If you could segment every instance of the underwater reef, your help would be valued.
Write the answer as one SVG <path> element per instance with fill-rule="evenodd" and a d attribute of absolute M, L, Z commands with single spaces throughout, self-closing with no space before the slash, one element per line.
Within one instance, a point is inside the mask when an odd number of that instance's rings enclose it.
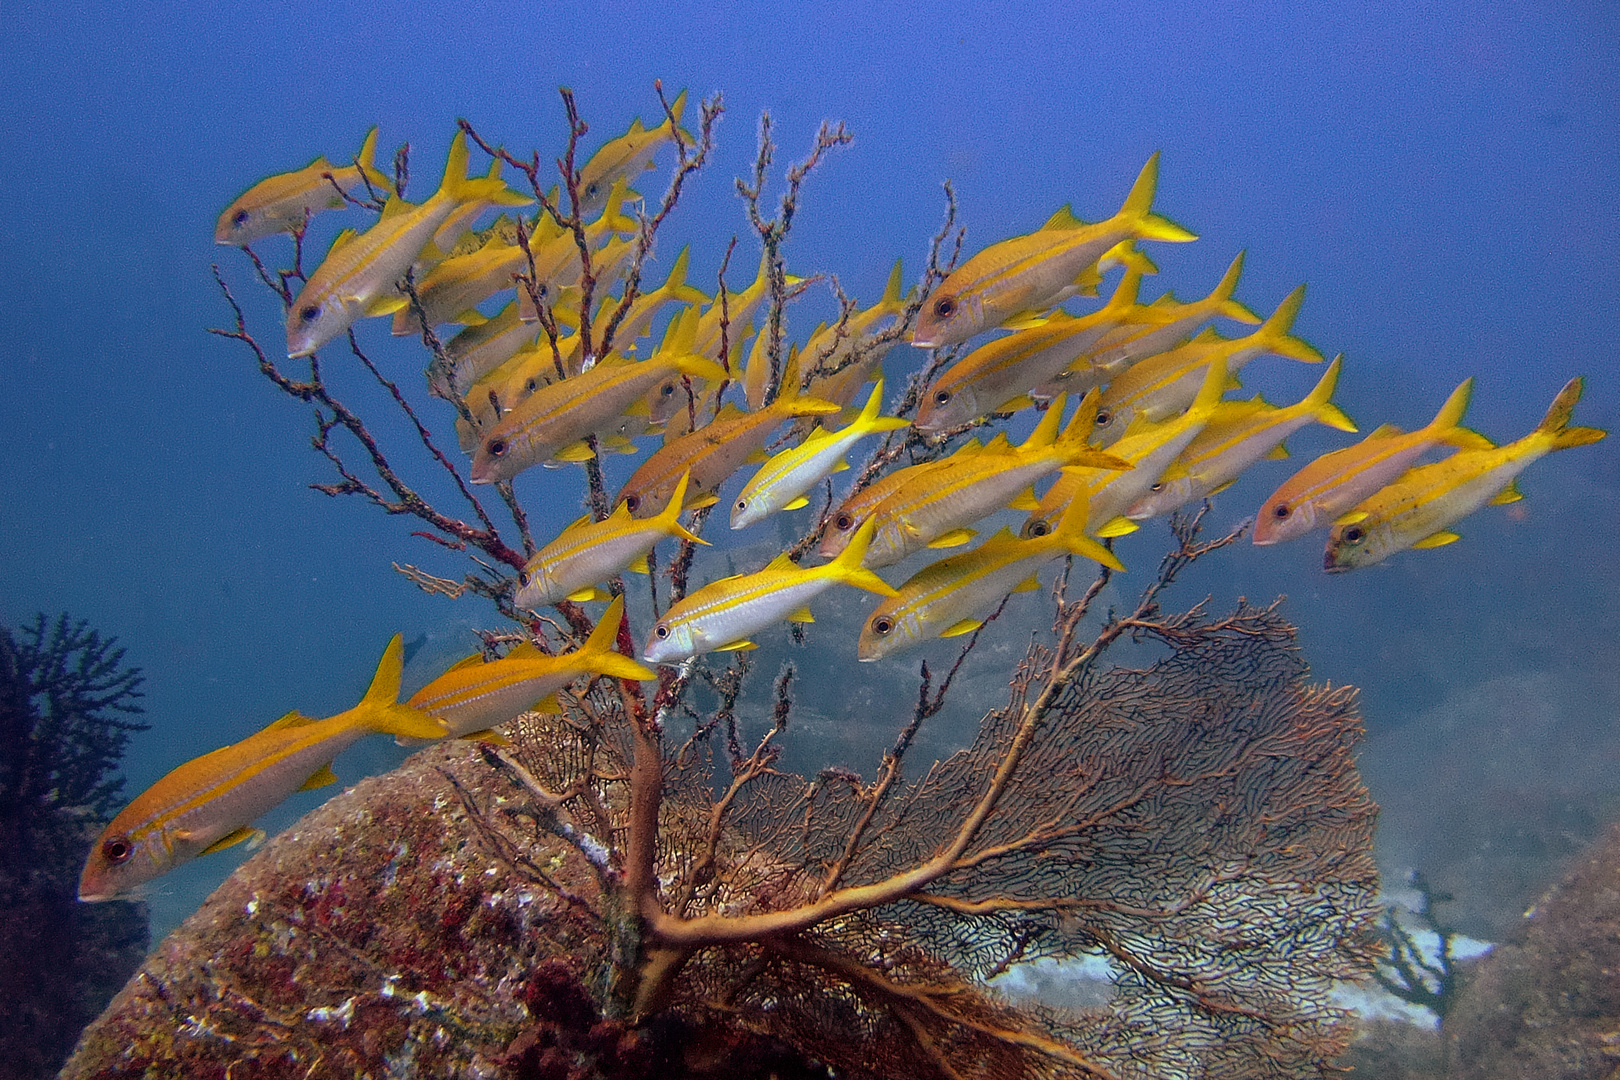
<path fill-rule="evenodd" d="M 0 1056 L 6 1075 L 23 1080 L 54 1076 L 84 1025 L 98 1014 L 138 965 L 148 945 L 146 905 L 129 901 L 93 906 L 77 902 L 77 881 L 86 848 L 120 804 L 122 779 L 115 775 L 129 735 L 146 727 L 127 718 L 139 713 L 140 670 L 123 665 L 124 651 L 81 621 L 40 616 L 16 630 L 0 626 L 0 738 L 6 748 L 0 759 L 0 999 L 8 1002 L 0 1034 Z"/>

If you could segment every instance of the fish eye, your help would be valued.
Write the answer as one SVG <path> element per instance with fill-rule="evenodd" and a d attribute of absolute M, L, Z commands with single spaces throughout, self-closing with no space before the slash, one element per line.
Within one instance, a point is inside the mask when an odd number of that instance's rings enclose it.
<path fill-rule="evenodd" d="M 1162 491 L 1164 486 L 1162 482 L 1152 484 L 1150 490 L 1154 492 L 1158 492 Z"/>
<path fill-rule="evenodd" d="M 240 227 L 247 223 L 250 214 L 244 209 L 238 210 L 231 220 L 234 226 Z"/>
<path fill-rule="evenodd" d="M 840 513 L 835 519 L 834 523 L 836 528 L 841 532 L 848 531 L 853 528 L 855 523 L 852 515 L 845 513 Z"/>
<path fill-rule="evenodd" d="M 316 320 L 320 313 L 320 307 L 312 304 L 303 308 L 299 313 L 299 317 L 302 323 L 307 324 Z"/>
<path fill-rule="evenodd" d="M 1048 534 L 1049 530 L 1049 524 L 1042 520 L 1038 520 L 1029 524 L 1028 530 L 1030 537 L 1042 537 Z"/>
<path fill-rule="evenodd" d="M 531 378 L 525 382 L 525 389 L 527 393 L 532 394 L 538 388 L 537 379 Z"/>
<path fill-rule="evenodd" d="M 498 457 L 504 455 L 507 451 L 509 447 L 507 441 L 501 438 L 491 439 L 487 446 L 488 452 L 493 456 Z"/>
<path fill-rule="evenodd" d="M 1100 427 L 1105 427 L 1112 423 L 1113 417 L 1112 411 L 1104 410 L 1100 410 L 1097 414 L 1095 420 L 1095 426 Z"/>
<path fill-rule="evenodd" d="M 600 187 L 599 183 L 591 183 L 585 190 L 585 195 L 587 199 L 594 199 L 600 191 Z"/>
<path fill-rule="evenodd" d="M 948 318 L 955 312 L 957 304 L 954 298 L 946 296 L 941 298 L 935 302 L 933 309 L 935 315 L 942 318 Z"/>
<path fill-rule="evenodd" d="M 674 394 L 675 390 L 675 387 L 673 383 L 665 383 L 660 389 L 661 396 L 666 398 Z"/>
<path fill-rule="evenodd" d="M 871 625 L 873 632 L 879 636 L 885 636 L 892 632 L 894 628 L 894 624 L 892 620 L 886 617 L 881 617 L 874 620 Z"/>
<path fill-rule="evenodd" d="M 1342 536 L 1345 541 L 1352 544 L 1358 543 L 1365 537 L 1365 531 L 1358 526 L 1351 526 L 1345 530 Z"/>
<path fill-rule="evenodd" d="M 101 853 L 104 859 L 113 864 L 120 864 L 128 860 L 133 853 L 133 847 L 127 838 L 122 836 L 110 838 L 103 843 Z"/>
<path fill-rule="evenodd" d="M 670 627 L 666 624 L 659 624 L 655 629 L 654 633 L 657 638 L 661 640 L 667 639 L 670 634 Z"/>
<path fill-rule="evenodd" d="M 736 509 L 739 511 L 745 510 L 747 506 L 747 501 L 740 498 L 736 505 Z"/>
<path fill-rule="evenodd" d="M 938 390 L 934 396 L 934 403 L 939 406 L 943 406 L 949 403 L 952 397 L 951 391 L 946 390 Z"/>
<path fill-rule="evenodd" d="M 529 574 L 524 570 L 519 570 L 517 574 L 517 579 L 521 587 L 527 588 L 530 583 L 531 579 Z"/>
<path fill-rule="evenodd" d="M 1273 508 L 1273 514 L 1276 519 L 1281 520 L 1288 518 L 1291 513 L 1290 507 L 1286 504 L 1279 504 Z"/>
<path fill-rule="evenodd" d="M 632 513 L 638 508 L 640 501 L 639 495 L 628 495 L 624 500 L 627 507 Z"/>

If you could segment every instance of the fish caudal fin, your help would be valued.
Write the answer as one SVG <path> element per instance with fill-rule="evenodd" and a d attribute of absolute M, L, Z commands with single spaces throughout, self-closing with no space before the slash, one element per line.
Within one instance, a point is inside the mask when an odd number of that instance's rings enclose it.
<path fill-rule="evenodd" d="M 1051 536 L 1052 543 L 1075 555 L 1090 559 L 1119 572 L 1125 572 L 1126 568 L 1111 551 L 1086 534 L 1085 529 L 1089 513 L 1089 500 L 1084 493 L 1078 493 L 1065 508 Z"/>
<path fill-rule="evenodd" d="M 1252 325 L 1261 323 L 1261 319 L 1246 306 L 1232 299 L 1243 268 L 1245 252 L 1241 250 L 1234 259 L 1219 284 L 1210 297 L 1218 314 L 1230 319 Z"/>
<path fill-rule="evenodd" d="M 706 546 L 710 543 L 688 530 L 680 523 L 679 518 L 684 509 L 685 495 L 690 479 L 690 468 L 681 476 L 664 510 L 653 519 L 654 523 L 670 535 Z"/>
<path fill-rule="evenodd" d="M 1177 242 L 1197 240 L 1196 235 L 1169 220 L 1151 212 L 1158 176 L 1159 152 L 1156 151 L 1144 166 L 1117 216 L 1130 222 L 1132 230 L 1140 238 Z"/>
<path fill-rule="evenodd" d="M 1262 344 L 1269 353 L 1305 362 L 1322 362 L 1325 358 L 1316 348 L 1303 340 L 1293 336 L 1289 332 L 1302 304 L 1306 286 L 1302 283 L 1284 299 L 1273 313 L 1253 335 L 1256 344 Z"/>
<path fill-rule="evenodd" d="M 1536 431 L 1552 437 L 1551 451 L 1561 450 L 1597 442 L 1608 434 L 1602 429 L 1569 426 L 1575 404 L 1579 401 L 1584 389 L 1584 377 L 1577 376 L 1563 387 Z"/>
<path fill-rule="evenodd" d="M 402 636 L 395 633 L 382 657 L 370 686 L 355 711 L 359 722 L 377 732 L 419 739 L 435 740 L 444 737 L 449 731 L 445 724 L 420 710 L 398 702 L 403 664 Z"/>
<path fill-rule="evenodd" d="M 870 570 L 864 568 L 863 564 L 877 521 L 876 516 L 868 516 L 854 535 L 846 548 L 830 563 L 819 569 L 840 582 L 886 597 L 899 596 L 898 592 Z"/>
<path fill-rule="evenodd" d="M 657 679 L 657 672 L 613 650 L 623 618 L 624 602 L 622 595 L 615 598 L 601 618 L 585 643 L 571 658 L 580 667 L 595 674 L 638 681 Z"/>
<path fill-rule="evenodd" d="M 1331 402 L 1342 367 L 1342 353 L 1331 362 L 1316 386 L 1304 400 L 1317 422 L 1344 431 L 1354 433 L 1358 430 L 1353 421 Z"/>

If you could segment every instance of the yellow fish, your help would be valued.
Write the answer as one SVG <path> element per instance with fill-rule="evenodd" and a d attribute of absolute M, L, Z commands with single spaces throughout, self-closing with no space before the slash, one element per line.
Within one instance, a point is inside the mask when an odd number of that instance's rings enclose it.
<path fill-rule="evenodd" d="M 733 530 L 744 528 L 781 510 L 797 509 L 808 504 L 805 494 L 830 472 L 848 469 L 843 456 L 854 444 L 867 435 L 906 428 L 910 422 L 900 418 L 879 416 L 884 382 L 879 378 L 861 414 L 849 425 L 835 432 L 818 427 L 798 446 L 785 450 L 771 458 L 747 483 L 732 507 L 730 525 Z"/>
<path fill-rule="evenodd" d="M 1256 517 L 1253 538 L 1255 545 L 1268 545 L 1295 538 L 1327 524 L 1405 473 L 1427 451 L 1445 443 L 1461 449 L 1489 449 L 1493 444 L 1475 433 L 1459 426 L 1471 395 L 1473 379 L 1468 378 L 1453 391 L 1429 425 L 1408 434 L 1393 425 L 1382 425 L 1357 444 L 1323 455 L 1295 473 L 1266 500 Z"/>
<path fill-rule="evenodd" d="M 638 172 L 654 168 L 652 158 L 660 147 L 675 140 L 675 127 L 683 113 L 687 95 L 684 89 L 669 107 L 675 122 L 668 120 L 653 129 L 645 129 L 639 117 L 633 121 L 627 133 L 599 148 L 580 170 L 578 189 L 580 201 L 579 213 L 583 219 L 598 214 L 608 203 L 608 192 L 618 181 L 631 179 Z M 680 135 L 689 148 L 695 146 L 695 139 L 682 128 Z"/>
<path fill-rule="evenodd" d="M 393 198 L 377 223 L 365 233 L 341 235 L 289 308 L 286 325 L 289 357 L 306 357 L 349 328 L 360 316 L 390 314 L 409 303 L 395 288 L 440 225 L 460 205 L 473 200 L 491 198 L 505 189 L 500 180 L 467 178 L 467 153 L 464 134 L 459 130 L 453 139 L 440 189 L 420 206 L 410 207 Z"/>
<path fill-rule="evenodd" d="M 384 653 L 369 689 L 356 707 L 322 720 L 290 712 L 253 736 L 180 765 L 136 798 L 108 824 L 90 851 L 79 882 L 79 899 L 90 902 L 114 899 L 200 855 L 212 853 L 256 835 L 250 823 L 298 791 L 336 782 L 329 763 L 348 746 L 375 732 L 420 739 L 440 739 L 448 733 L 445 724 L 412 707 L 397 703 L 403 652 L 400 635 L 394 636 Z"/>
<path fill-rule="evenodd" d="M 1076 500 L 1064 513 L 1056 530 L 1049 534 L 1023 540 L 1005 527 L 977 548 L 941 559 L 923 568 L 900 586 L 895 596 L 882 601 L 865 623 L 858 642 L 858 660 L 872 662 L 929 639 L 967 634 L 983 625 L 982 617 L 1011 592 L 1034 591 L 1040 587 L 1035 572 L 1049 560 L 1070 554 L 1086 557 L 1120 572 L 1125 569 L 1111 552 L 1085 535 L 1086 508 L 1083 500 Z"/>
<path fill-rule="evenodd" d="M 1601 429 L 1568 426 L 1583 389 L 1583 380 L 1578 376 L 1563 387 L 1539 426 L 1525 437 L 1500 447 L 1460 451 L 1445 460 L 1411 469 L 1401 478 L 1369 497 L 1335 523 L 1324 553 L 1324 570 L 1338 572 L 1372 565 L 1405 548 L 1436 548 L 1460 539 L 1449 527 L 1485 505 L 1511 503 L 1521 498 L 1514 480 L 1528 465 L 1546 454 L 1599 441 L 1607 434 Z"/>
<path fill-rule="evenodd" d="M 338 168 L 321 156 L 302 169 L 269 177 L 255 185 L 229 205 L 221 215 L 216 226 L 216 243 L 241 246 L 279 232 L 297 233 L 312 215 L 322 210 L 343 208 L 346 204 L 333 185 L 355 198 L 367 198 L 366 184 L 385 196 L 394 194 L 392 181 L 375 168 L 374 158 L 377 129 L 373 128 L 367 135 L 354 165 Z"/>
<path fill-rule="evenodd" d="M 901 295 L 902 263 L 896 260 L 882 296 L 876 304 L 853 313 L 844 325 L 844 338 L 836 338 L 836 323 L 809 339 L 801 351 L 809 380 L 804 392 L 810 396 L 848 407 L 853 402 L 860 388 L 881 373 L 879 365 L 893 346 L 875 347 L 872 343 L 885 321 L 903 314 L 907 300 Z M 753 384 L 755 376 L 751 366 L 745 374 L 745 388 Z M 755 398 L 749 397 L 750 407 L 758 407 Z"/>
<path fill-rule="evenodd" d="M 665 511 L 650 518 L 632 518 L 628 505 L 621 502 L 610 516 L 598 523 L 586 514 L 567 527 L 561 534 L 531 557 L 518 576 L 519 588 L 514 598 L 515 607 L 533 609 L 565 599 L 579 601 L 606 598 L 596 586 L 628 570 L 648 573 L 647 556 L 661 538 L 677 537 L 700 544 L 708 543 L 679 524 L 689 477 L 682 476 Z"/>
<path fill-rule="evenodd" d="M 613 649 L 623 617 L 623 596 L 614 599 L 581 649 L 555 656 L 545 654 L 528 641 L 520 644 L 499 659 L 485 662 L 482 653 L 474 653 L 454 665 L 415 694 L 408 704 L 442 721 L 452 737 L 485 737 L 489 730 L 529 710 L 556 711 L 555 693 L 583 676 L 604 676 L 642 681 L 657 678 L 656 673 Z M 410 742 L 408 734 L 396 741 Z"/>
<path fill-rule="evenodd" d="M 701 653 L 753 648 L 750 636 L 780 621 L 812 622 L 808 602 L 834 584 L 843 583 L 888 597 L 896 592 L 876 575 L 860 565 L 872 527 L 864 525 L 844 553 L 830 563 L 810 569 L 797 567 L 784 552 L 759 572 L 725 578 L 703 587 L 671 607 L 650 633 L 643 656 L 650 663 L 672 664 Z"/>
<path fill-rule="evenodd" d="M 932 348 L 962 342 L 1016 317 L 1041 312 L 1080 292 L 1077 279 L 1120 241 L 1139 238 L 1189 242 L 1197 236 L 1150 211 L 1158 175 L 1158 152 L 1148 160 L 1117 215 L 1097 224 L 1081 225 L 1068 215 L 1053 219 L 1038 231 L 994 244 L 970 258 L 939 285 L 922 309 L 913 338 L 913 345 Z"/>
<path fill-rule="evenodd" d="M 528 346 L 533 345 L 540 331 L 536 325 L 523 323 L 518 317 L 516 300 L 507 303 L 499 313 L 480 324 L 468 325 L 443 345 L 450 369 L 442 374 L 430 366 L 430 384 L 440 396 L 455 399 L 466 398 L 473 384 Z"/>

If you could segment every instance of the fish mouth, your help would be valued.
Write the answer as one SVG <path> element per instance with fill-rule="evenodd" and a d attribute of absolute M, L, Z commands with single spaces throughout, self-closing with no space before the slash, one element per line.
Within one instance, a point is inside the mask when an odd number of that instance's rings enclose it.
<path fill-rule="evenodd" d="M 1323 556 L 1323 568 L 1326 573 L 1342 573 L 1350 569 L 1349 566 L 1338 563 L 1332 549 L 1328 549 Z"/>
<path fill-rule="evenodd" d="M 937 338 L 933 339 L 929 339 L 921 338 L 914 334 L 910 342 L 914 347 L 923 348 L 935 348 L 940 347 L 941 343 Z"/>

